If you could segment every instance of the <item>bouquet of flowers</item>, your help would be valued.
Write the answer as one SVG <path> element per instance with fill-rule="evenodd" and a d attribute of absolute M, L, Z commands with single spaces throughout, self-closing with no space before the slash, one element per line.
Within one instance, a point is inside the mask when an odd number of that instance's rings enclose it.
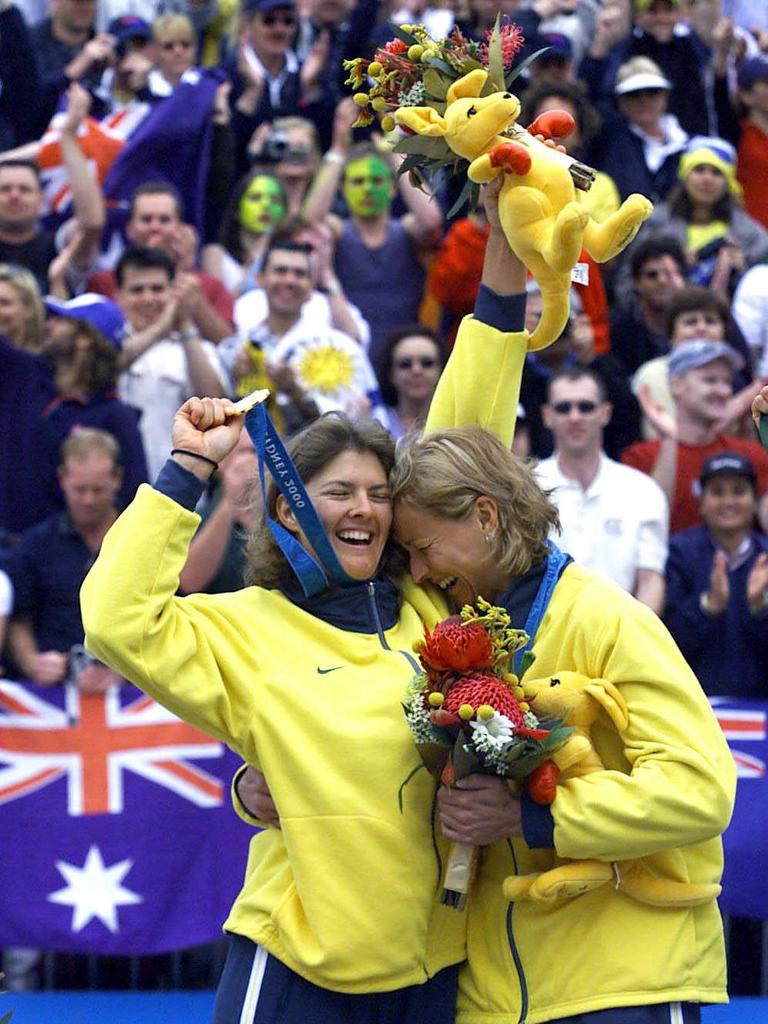
<path fill-rule="evenodd" d="M 472 70 L 482 68 L 488 72 L 488 79 L 482 95 L 508 90 L 521 72 L 544 51 L 539 50 L 517 65 L 515 60 L 525 42 L 519 25 L 510 23 L 500 27 L 498 21 L 484 42 L 467 39 L 457 26 L 442 40 L 433 40 L 422 25 L 404 25 L 393 29 L 396 38 L 377 50 L 373 59 L 357 58 L 343 62 L 350 76 L 345 80 L 357 90 L 353 99 L 362 109 L 353 127 L 363 127 L 372 123 L 377 112 L 381 116 L 381 128 L 388 133 L 396 128 L 394 112 L 401 108 L 431 106 L 441 115 L 445 112 L 447 91 L 454 82 Z M 441 175 L 451 176 L 465 170 L 467 161 L 452 151 L 444 138 L 419 136 L 402 129 L 406 134 L 394 146 L 394 152 L 406 154 L 397 174 L 410 173 L 413 184 L 422 185 L 426 174 L 435 188 Z M 460 198 L 447 216 L 452 216 L 466 200 L 477 201 L 478 186 L 468 181 Z"/>
<path fill-rule="evenodd" d="M 432 632 L 425 628 L 425 640 L 416 648 L 423 669 L 410 680 L 403 707 L 424 765 L 447 786 L 472 773 L 494 774 L 511 779 L 529 778 L 529 793 L 536 802 L 549 803 L 554 797 L 554 767 L 547 758 L 573 731 L 559 720 L 540 721 L 525 700 L 525 691 L 511 670 L 511 658 L 529 642 L 526 632 L 511 627 L 507 612 L 479 598 L 476 608 L 467 604 L 460 613 L 440 622 Z M 441 902 L 461 909 L 466 902 L 475 850 L 472 844 L 453 843 L 445 875 Z"/>

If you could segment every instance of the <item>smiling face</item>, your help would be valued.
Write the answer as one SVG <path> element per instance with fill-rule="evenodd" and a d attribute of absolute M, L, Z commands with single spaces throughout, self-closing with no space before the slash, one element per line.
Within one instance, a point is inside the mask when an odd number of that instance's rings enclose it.
<path fill-rule="evenodd" d="M 734 473 L 721 473 L 710 478 L 703 486 L 700 502 L 700 513 L 703 521 L 715 536 L 735 538 L 746 536 L 753 527 L 757 510 L 757 499 L 753 483 L 747 477 Z"/>
<path fill-rule="evenodd" d="M 374 576 L 379 566 L 392 523 L 392 509 L 388 479 L 384 468 L 374 453 L 347 450 L 340 453 L 306 483 L 307 490 L 332 546 L 345 572 L 355 580 L 366 580 Z M 313 550 L 284 498 L 280 495 L 277 502 L 277 514 L 281 523 L 296 535 L 304 548 L 314 554 Z"/>
<path fill-rule="evenodd" d="M 141 268 L 127 265 L 123 273 L 123 282 L 118 291 L 118 302 L 132 328 L 137 331 L 144 330 L 156 322 L 171 299 L 171 281 L 165 271 L 160 268 Z"/>
<path fill-rule="evenodd" d="M 466 520 L 454 520 L 439 516 L 402 501 L 395 502 L 394 526 L 396 538 L 409 555 L 411 575 L 416 583 L 432 583 L 445 593 L 455 607 L 460 608 L 466 603 L 474 604 L 479 596 L 493 602 L 508 586 L 508 574 L 499 570 L 498 560 L 488 539 L 498 525 L 497 508 L 492 499 L 483 496 L 477 499 L 473 510 Z"/>
<path fill-rule="evenodd" d="M 277 181 L 269 176 L 259 175 L 250 182 L 240 200 L 238 211 L 240 223 L 243 228 L 256 234 L 264 234 L 272 231 L 278 222 L 285 216 L 286 208 L 281 187 Z"/>
<path fill-rule="evenodd" d="M 258 277 L 258 283 L 266 294 L 269 312 L 282 316 L 291 316 L 298 315 L 302 306 L 312 294 L 313 285 L 309 255 L 303 251 L 277 248 L 268 253 L 264 267 Z"/>
<path fill-rule="evenodd" d="M 723 419 L 728 401 L 733 393 L 733 378 L 731 366 L 726 359 L 718 358 L 703 366 L 689 370 L 684 374 L 670 377 L 670 390 L 680 412 L 691 420 L 711 427 Z"/>
<path fill-rule="evenodd" d="M 141 245 L 160 248 L 173 255 L 181 224 L 177 200 L 173 195 L 163 192 L 141 194 L 135 198 L 130 219 L 126 227 L 126 233 L 130 241 Z"/>

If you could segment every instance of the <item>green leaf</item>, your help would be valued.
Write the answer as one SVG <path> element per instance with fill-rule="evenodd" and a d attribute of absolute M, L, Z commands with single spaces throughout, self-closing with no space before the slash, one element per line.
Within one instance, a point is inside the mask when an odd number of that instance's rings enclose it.
<path fill-rule="evenodd" d="M 494 84 L 497 91 L 505 91 L 505 81 L 503 59 L 500 30 L 500 13 L 498 13 L 495 22 L 488 45 L 488 64 L 489 78 Z"/>
<path fill-rule="evenodd" d="M 409 46 L 414 45 L 420 45 L 418 38 L 410 33 L 407 32 L 398 26 L 393 26 L 392 29 L 394 36 Z"/>
<path fill-rule="evenodd" d="M 10 1011 L 4 1015 L 0 1020 L 0 1024 L 9 1024 L 13 1015 L 13 1011 Z"/>
<path fill-rule="evenodd" d="M 505 82 L 506 89 L 510 89 L 512 84 L 528 67 L 531 63 L 544 53 L 548 51 L 551 47 L 545 47 L 536 51 L 506 73 Z"/>
<path fill-rule="evenodd" d="M 536 655 L 530 650 L 525 652 L 521 660 L 521 665 L 520 678 L 522 678 L 528 670 L 535 660 Z"/>
<path fill-rule="evenodd" d="M 479 69 L 486 71 L 488 70 L 483 64 L 473 58 L 467 58 L 461 62 L 461 74 L 464 75 L 474 70 Z"/>
<path fill-rule="evenodd" d="M 397 169 L 397 174 L 398 178 L 404 174 L 408 173 L 413 169 L 419 166 L 422 159 L 419 154 L 411 154 L 403 160 Z"/>
<path fill-rule="evenodd" d="M 430 67 L 446 73 L 450 77 L 452 81 L 459 77 L 459 74 L 453 66 L 438 58 L 430 57 L 426 62 Z"/>
<path fill-rule="evenodd" d="M 467 204 L 472 205 L 473 190 L 479 191 L 479 187 L 473 182 L 467 179 L 459 196 L 445 216 L 449 220 L 453 217 Z"/>
<path fill-rule="evenodd" d="M 418 155 L 425 157 L 443 157 L 450 151 L 444 137 L 432 137 L 415 135 L 403 137 L 394 147 L 394 152 Z"/>
<path fill-rule="evenodd" d="M 426 92 L 432 97 L 440 100 L 444 100 L 451 82 L 442 75 L 433 67 L 429 67 L 423 76 L 423 82 Z"/>

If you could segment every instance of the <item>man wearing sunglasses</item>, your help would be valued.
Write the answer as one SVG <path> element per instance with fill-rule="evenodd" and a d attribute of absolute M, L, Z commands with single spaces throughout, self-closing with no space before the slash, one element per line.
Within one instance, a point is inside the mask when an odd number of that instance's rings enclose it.
<path fill-rule="evenodd" d="M 669 518 L 668 504 L 660 487 L 648 475 L 607 458 L 603 449 L 603 432 L 612 415 L 612 407 L 605 399 L 604 384 L 597 374 L 585 368 L 571 368 L 555 374 L 549 382 L 548 401 L 542 410 L 544 422 L 554 435 L 555 453 L 536 467 L 537 479 L 544 489 L 553 491 L 552 498 L 558 508 L 563 532 L 555 541 L 580 563 L 604 574 L 659 614 L 664 604 L 664 569 L 666 560 Z"/>
<path fill-rule="evenodd" d="M 243 171 L 248 165 L 247 148 L 254 131 L 260 124 L 278 117 L 298 114 L 302 90 L 299 72 L 299 62 L 292 48 L 297 28 L 297 13 L 293 0 L 245 0 L 242 13 L 243 25 L 237 56 L 226 70 L 233 84 L 231 101 L 232 111 L 231 125 L 237 139 L 239 168 Z"/>

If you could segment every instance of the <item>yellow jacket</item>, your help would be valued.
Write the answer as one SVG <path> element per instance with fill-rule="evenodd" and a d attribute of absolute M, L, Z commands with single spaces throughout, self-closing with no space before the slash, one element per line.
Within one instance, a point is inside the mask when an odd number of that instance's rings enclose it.
<path fill-rule="evenodd" d="M 533 644 L 535 659 L 528 672 L 536 679 L 570 669 L 615 683 L 629 707 L 629 726 L 621 735 L 607 721 L 592 728 L 592 740 L 607 770 L 559 783 L 553 807 L 555 852 L 565 858 L 593 858 L 610 862 L 645 857 L 663 867 L 665 877 L 702 883 L 719 882 L 722 871 L 721 834 L 730 819 L 735 791 L 735 766 L 721 729 L 698 682 L 658 617 L 620 588 L 578 565 L 570 564 L 558 582 Z M 550 907 L 528 902 L 507 905 L 500 893 L 504 877 L 552 868 L 553 851 L 529 849 L 522 839 L 489 848 L 469 902 L 468 961 L 460 980 L 458 1024 L 534 1024 L 607 1008 L 673 1001 L 727 1002 L 723 928 L 716 902 L 693 909 L 658 908 L 641 904 L 609 885 Z"/>
<path fill-rule="evenodd" d="M 438 592 L 412 586 L 390 629 L 377 629 L 378 611 L 371 602 L 371 629 L 341 629 L 293 604 L 282 592 L 252 587 L 232 594 L 177 597 L 178 577 L 200 517 L 146 485 L 108 533 L 81 594 L 87 649 L 182 718 L 222 741 L 264 772 L 281 816 L 281 830 L 269 829 L 252 838 L 245 881 L 224 928 L 250 938 L 313 983 L 342 992 L 386 991 L 422 982 L 442 968 L 465 958 L 465 915 L 438 905 L 439 882 L 432 827 L 434 784 L 426 772 L 418 772 L 404 791 L 402 813 L 398 806 L 398 787 L 420 762 L 400 704 L 415 663 L 406 656 L 424 630 L 449 612 Z M 504 334 L 467 317 L 433 403 L 428 426 L 487 425 L 511 441 L 526 334 Z M 361 584 L 361 602 L 376 600 L 376 585 Z"/>

